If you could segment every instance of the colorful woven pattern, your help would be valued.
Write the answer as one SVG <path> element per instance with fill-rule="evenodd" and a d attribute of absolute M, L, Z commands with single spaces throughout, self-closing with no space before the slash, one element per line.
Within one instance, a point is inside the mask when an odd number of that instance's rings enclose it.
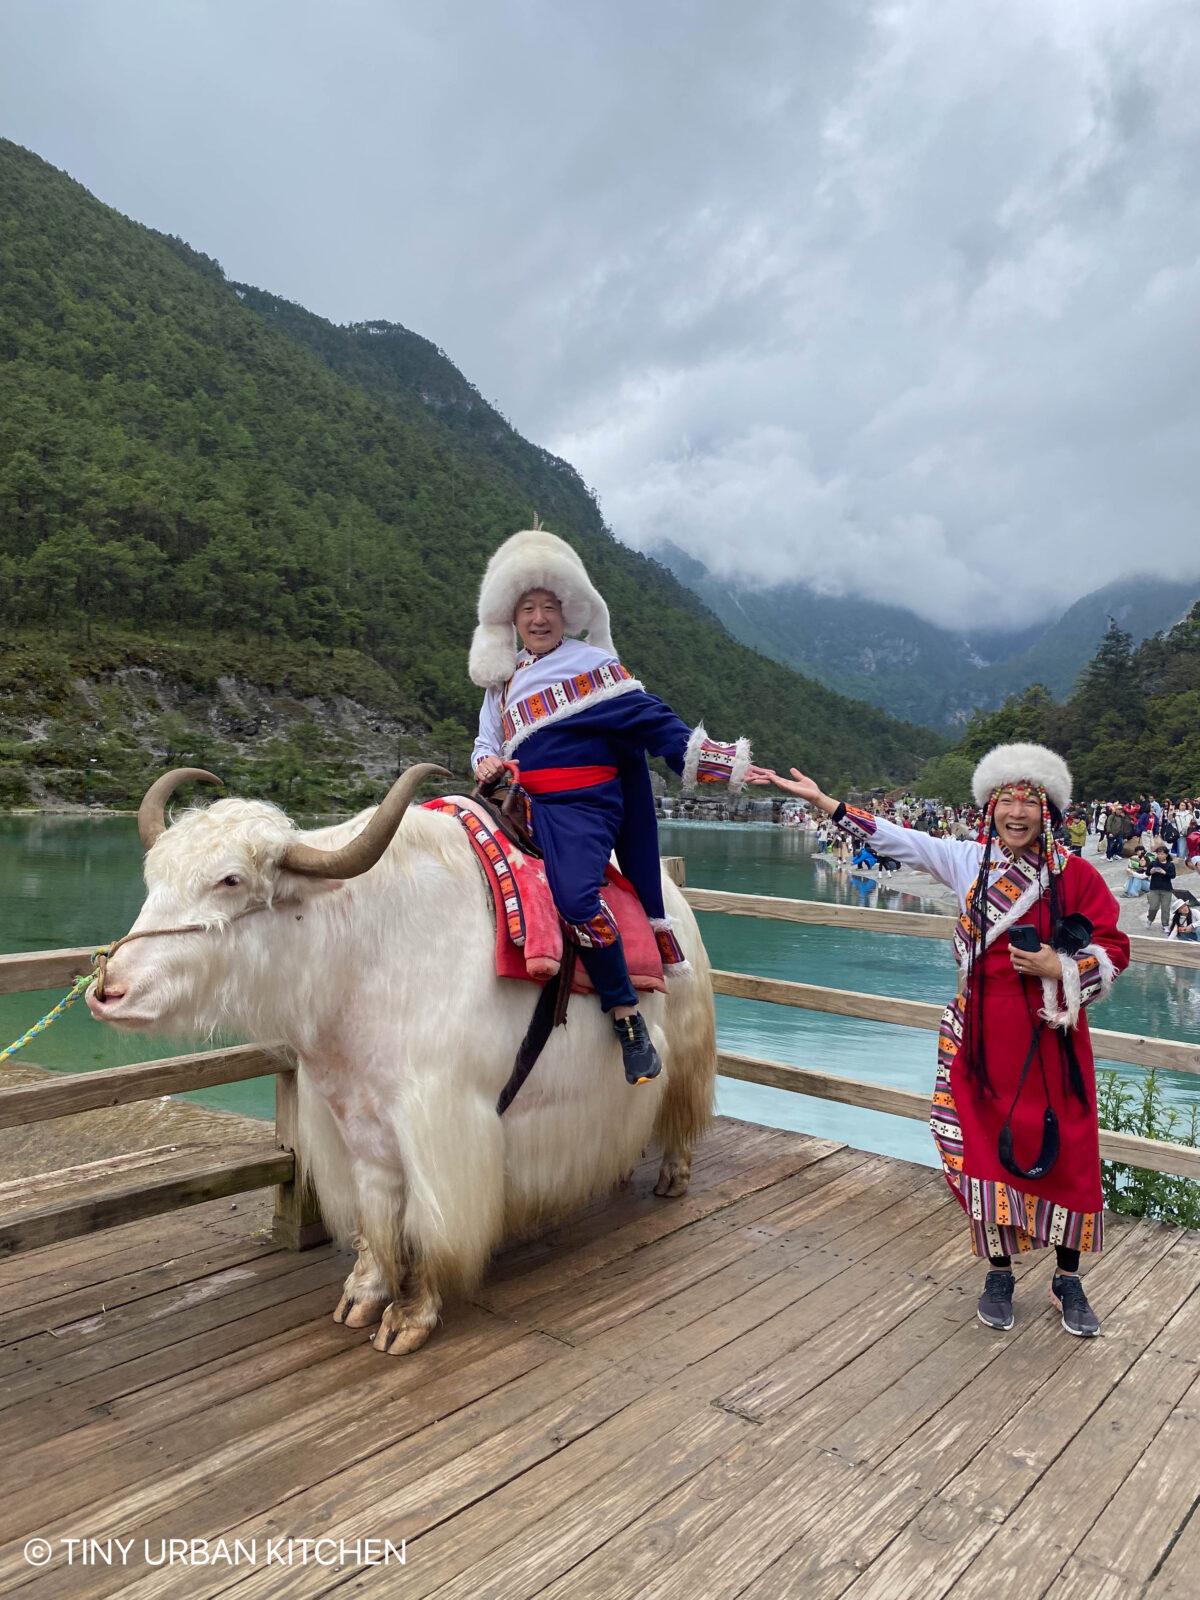
<path fill-rule="evenodd" d="M 938 1066 L 930 1120 L 931 1132 L 941 1156 L 946 1179 L 956 1192 L 970 1221 L 974 1252 L 981 1256 L 1021 1253 L 1058 1244 L 1085 1252 L 1103 1249 L 1103 1213 L 1076 1211 L 1020 1191 L 1008 1183 L 967 1177 L 963 1172 L 963 1139 L 951 1081 L 951 1070 L 963 1040 L 963 1002 L 959 996 L 944 1011 L 938 1036 Z"/>
<path fill-rule="evenodd" d="M 656 942 L 665 968 L 686 964 L 686 958 L 679 943 L 671 929 L 658 928 L 653 930 Z"/>
<path fill-rule="evenodd" d="M 1102 994 L 1103 988 L 1103 977 L 1099 961 L 1095 955 L 1085 952 L 1075 958 L 1079 973 L 1080 983 L 1080 1005 L 1085 1005 Z"/>
<path fill-rule="evenodd" d="M 518 947 L 524 946 L 526 939 L 526 921 L 520 895 L 507 855 L 495 836 L 475 813 L 447 798 L 426 803 L 425 808 L 455 817 L 467 831 L 479 857 L 497 887 L 496 904 L 503 907 L 510 940 Z"/>
<path fill-rule="evenodd" d="M 558 681 L 524 700 L 508 702 L 504 706 L 501 721 L 504 740 L 508 746 L 548 719 L 562 715 L 569 708 L 597 693 L 613 693 L 623 684 L 635 685 L 631 675 L 619 662 L 614 661 L 603 665 L 596 670 Z"/>
<path fill-rule="evenodd" d="M 607 948 L 616 943 L 620 936 L 616 923 L 602 896 L 601 911 L 584 923 L 574 923 L 563 920 L 564 933 L 575 943 L 585 948 Z"/>
<path fill-rule="evenodd" d="M 696 771 L 696 783 L 729 783 L 737 754 L 736 744 L 729 744 L 705 738 L 700 746 Z"/>
<path fill-rule="evenodd" d="M 871 840 L 876 832 L 876 821 L 873 815 L 856 807 L 845 805 L 843 818 L 839 821 L 839 826 L 863 839 Z"/>

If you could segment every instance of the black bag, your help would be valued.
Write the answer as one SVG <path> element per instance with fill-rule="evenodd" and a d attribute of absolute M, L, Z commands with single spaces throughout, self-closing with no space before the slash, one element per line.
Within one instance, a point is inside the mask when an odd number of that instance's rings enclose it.
<path fill-rule="evenodd" d="M 1058 1157 L 1060 1145 L 1058 1118 L 1050 1102 L 1047 1078 L 1039 1047 L 1044 1024 L 1039 1022 L 1035 1027 L 1030 1047 L 1010 1109 L 998 1137 L 997 1155 L 1001 1165 L 1015 1177 L 1031 1180 L 1041 1179 L 1051 1171 Z M 1015 1159 L 1014 1139 L 1011 1121 L 1035 1053 L 1037 1055 L 1047 1102 L 1043 1117 L 1043 1132 L 1041 1148 L 1031 1168 L 1023 1169 Z"/>
<path fill-rule="evenodd" d="M 1001 1165 L 1013 1176 L 1029 1180 L 1040 1180 L 1051 1171 L 1059 1155 L 1060 1141 L 1058 1118 L 1051 1104 L 1045 1066 L 1041 1056 L 1040 1044 L 1045 1024 L 1039 1021 L 1034 1025 L 1031 1043 L 1012 1104 L 998 1137 L 997 1155 Z M 1016 1160 L 1011 1122 L 1035 1054 L 1038 1060 L 1046 1101 L 1041 1148 L 1031 1168 L 1023 1169 Z M 1052 931 L 1050 945 L 1063 956 L 1072 957 L 1091 943 L 1094 929 L 1091 920 L 1084 913 L 1074 912 L 1063 916 Z M 1071 1041 L 1067 1038 L 1063 1042 L 1073 1056 Z"/>

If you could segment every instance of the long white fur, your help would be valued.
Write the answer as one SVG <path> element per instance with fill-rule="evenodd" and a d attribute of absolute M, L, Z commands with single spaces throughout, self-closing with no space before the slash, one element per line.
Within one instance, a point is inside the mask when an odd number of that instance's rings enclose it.
<path fill-rule="evenodd" d="M 127 944 L 112 958 L 108 977 L 128 986 L 112 1020 L 190 1036 L 232 1032 L 284 1042 L 299 1058 L 300 1151 L 331 1231 L 343 1243 L 364 1235 L 395 1293 L 405 1257 L 423 1262 L 437 1290 L 473 1283 L 501 1239 L 604 1192 L 635 1164 L 656 1128 L 666 1142 L 695 1137 L 711 1114 L 715 1059 L 710 982 L 674 984 L 669 995 L 645 995 L 642 1009 L 666 1068 L 660 1080 L 632 1091 L 624 1081 L 618 1043 L 594 999 L 578 996 L 504 1119 L 494 1109 L 533 1010 L 534 987 L 494 977 L 491 907 L 469 843 L 453 818 L 411 808 L 385 856 L 369 873 L 339 885 L 300 877 L 277 867 L 291 840 L 333 848 L 357 834 L 370 814 L 302 835 L 275 806 L 229 799 L 181 816 L 146 856 L 147 898 L 135 925 L 138 930 L 202 920 L 211 931 Z M 677 887 L 664 877 L 664 896 L 685 953 L 702 979 L 710 971 L 694 918 Z M 232 913 L 260 900 L 271 908 L 232 923 Z M 237 890 L 217 887 L 231 873 L 244 880 Z"/>
<path fill-rule="evenodd" d="M 1072 782 L 1070 771 L 1062 757 L 1045 746 L 1032 743 L 1012 743 L 994 747 L 981 758 L 973 774 L 972 786 L 975 803 L 984 808 L 997 787 L 1025 780 L 1040 786 L 1060 812 L 1065 811 L 1071 800 Z"/>
<path fill-rule="evenodd" d="M 588 642 L 616 658 L 607 605 L 591 581 L 581 558 L 567 542 L 543 529 L 519 531 L 504 542 L 491 557 L 482 582 L 478 604 L 478 624 L 469 654 L 468 669 L 472 681 L 483 688 L 501 686 L 515 672 L 517 651 L 513 616 L 520 597 L 533 589 L 545 589 L 557 596 L 562 606 L 565 628 L 569 634 L 586 633 Z"/>

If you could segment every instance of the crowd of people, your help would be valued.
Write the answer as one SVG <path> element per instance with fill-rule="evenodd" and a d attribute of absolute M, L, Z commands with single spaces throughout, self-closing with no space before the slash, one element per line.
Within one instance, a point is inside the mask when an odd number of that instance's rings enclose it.
<path fill-rule="evenodd" d="M 1124 897 L 1147 899 L 1147 929 L 1161 928 L 1166 937 L 1196 942 L 1200 926 L 1200 897 L 1187 886 L 1187 876 L 1200 873 L 1200 801 L 1163 799 L 1144 794 L 1132 802 L 1094 800 L 1069 806 L 1053 830 L 1055 839 L 1074 854 L 1081 857 L 1090 837 L 1108 861 L 1128 856 Z M 985 813 L 975 805 L 955 806 L 905 793 L 902 797 L 872 801 L 871 812 L 899 826 L 939 838 L 962 841 L 981 839 Z M 856 847 L 825 819 L 818 825 L 818 843 L 840 862 L 852 867 L 888 872 L 899 864 L 858 842 Z"/>

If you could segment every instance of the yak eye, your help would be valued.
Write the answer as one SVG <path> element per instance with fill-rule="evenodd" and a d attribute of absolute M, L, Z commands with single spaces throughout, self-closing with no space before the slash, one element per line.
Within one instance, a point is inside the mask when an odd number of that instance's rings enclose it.
<path fill-rule="evenodd" d="M 237 875 L 231 874 L 223 878 L 220 886 L 231 888 L 239 887 L 242 881 Z"/>

